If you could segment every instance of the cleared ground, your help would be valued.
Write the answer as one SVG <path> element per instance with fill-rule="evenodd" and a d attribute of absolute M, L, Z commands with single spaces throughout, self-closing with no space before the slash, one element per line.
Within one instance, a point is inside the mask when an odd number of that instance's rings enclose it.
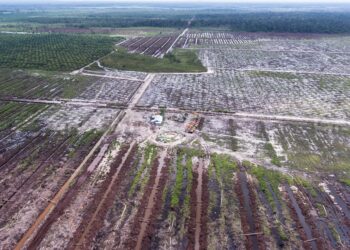
<path fill-rule="evenodd" d="M 179 37 L 185 47 L 192 46 L 186 39 L 206 39 L 207 46 L 196 49 L 208 71 L 196 73 L 145 73 L 112 69 L 103 65 L 103 60 L 90 61 L 90 65 L 68 74 L 20 71 L 4 71 L 0 78 L 1 93 L 0 114 L 0 249 L 281 249 L 346 249 L 350 242 L 350 186 L 350 121 L 350 100 L 346 37 L 326 38 L 315 36 L 297 38 L 288 36 L 241 34 L 237 39 L 234 33 L 188 32 Z M 313 61 L 299 56 L 305 52 L 276 52 L 266 55 L 270 41 L 277 50 L 296 50 L 313 49 L 338 59 Z M 150 123 L 150 117 L 156 114 L 162 115 L 165 121 L 159 126 Z M 247 52 L 233 47 L 256 45 Z M 291 68 L 316 72 L 289 72 Z M 286 58 L 290 58 L 290 64 L 282 64 Z M 253 64 L 254 70 L 247 69 Z"/>
<path fill-rule="evenodd" d="M 277 72 L 255 71 L 244 72 L 231 70 L 219 70 L 212 74 L 194 75 L 180 75 L 182 74 L 170 75 L 165 74 L 157 76 L 147 90 L 138 104 L 139 106 L 148 107 L 162 107 L 186 109 L 191 110 L 229 112 L 240 112 L 273 115 L 282 115 L 321 118 L 348 119 L 350 115 L 350 105 L 348 101 L 350 97 L 350 77 L 346 76 L 337 76 L 310 74 L 287 73 Z"/>

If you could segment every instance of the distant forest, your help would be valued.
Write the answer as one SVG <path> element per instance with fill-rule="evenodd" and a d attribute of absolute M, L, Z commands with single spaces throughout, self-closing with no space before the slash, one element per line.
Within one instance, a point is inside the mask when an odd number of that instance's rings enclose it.
<path fill-rule="evenodd" d="M 187 26 L 190 19 L 195 17 L 190 26 L 197 28 L 204 27 L 222 27 L 236 31 L 259 32 L 281 32 L 304 33 L 350 33 L 350 12 L 339 12 L 285 11 L 240 11 L 232 9 L 224 10 L 213 9 L 191 10 L 187 9 L 181 10 L 175 10 L 166 9 L 162 10 L 138 9 L 105 10 L 101 11 L 91 10 L 88 11 L 80 9 L 74 10 L 70 9 L 64 10 L 61 9 L 53 11 L 23 12 L 8 14 L 0 11 L 0 23 L 3 28 L 17 26 L 16 22 L 22 26 L 26 24 L 32 27 L 53 27 L 76 28 L 114 28 L 137 27 L 160 27 L 183 28 Z"/>
<path fill-rule="evenodd" d="M 205 13 L 201 14 L 197 14 L 195 19 L 192 23 L 192 27 L 219 27 L 226 26 L 235 31 L 262 32 L 291 32 L 296 33 L 300 32 L 305 33 L 350 33 L 350 13 L 321 13 L 299 12 L 287 12 L 279 13 L 266 12 L 262 13 L 243 13 L 221 14 L 211 14 Z M 85 28 L 96 27 L 109 27 L 113 28 L 124 27 L 138 27 L 142 26 L 155 27 L 173 27 L 178 28 L 186 26 L 190 16 L 177 16 L 179 15 L 164 17 L 144 17 L 140 16 L 124 17 L 120 17 L 110 14 L 106 16 L 102 15 L 98 15 L 82 17 L 39 17 L 25 18 L 23 21 L 45 24 L 63 24 L 67 27 Z"/>
<path fill-rule="evenodd" d="M 203 14 L 198 15 L 196 20 L 192 24 L 198 27 L 204 26 L 208 27 L 229 26 L 234 31 L 263 32 L 272 32 L 313 33 L 350 33 L 350 13 L 321 13 L 299 12 L 284 12 L 280 13 L 272 12 L 266 12 L 262 13 L 239 13 L 227 15 L 213 15 Z"/>

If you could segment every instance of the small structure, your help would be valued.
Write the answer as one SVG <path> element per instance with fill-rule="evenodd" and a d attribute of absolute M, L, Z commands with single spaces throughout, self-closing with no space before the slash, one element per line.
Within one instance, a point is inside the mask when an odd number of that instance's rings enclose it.
<path fill-rule="evenodd" d="M 186 120 L 188 116 L 188 113 L 184 113 L 186 114 L 176 114 L 171 117 L 171 119 L 175 121 L 180 123 L 184 123 Z"/>
<path fill-rule="evenodd" d="M 151 124 L 160 125 L 163 123 L 163 116 L 159 115 L 152 115 L 150 119 Z"/>
<path fill-rule="evenodd" d="M 185 131 L 188 133 L 194 133 L 197 128 L 198 128 L 200 124 L 202 119 L 200 117 L 198 114 L 195 114 L 194 118 L 192 119 L 191 120 L 187 125 Z"/>

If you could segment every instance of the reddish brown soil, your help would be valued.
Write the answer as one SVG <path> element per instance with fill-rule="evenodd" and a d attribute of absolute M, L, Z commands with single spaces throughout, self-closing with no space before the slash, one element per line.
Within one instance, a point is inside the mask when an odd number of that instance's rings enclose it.
<path fill-rule="evenodd" d="M 156 231 L 157 227 L 156 220 L 157 222 L 158 213 L 155 211 L 161 211 L 161 209 L 163 205 L 162 198 L 162 194 L 167 181 L 169 171 L 167 166 L 169 166 L 170 162 L 170 160 L 168 157 L 165 161 L 165 165 L 162 169 L 161 176 L 159 183 L 157 187 L 156 200 L 158 202 L 156 202 L 151 214 L 147 228 L 144 236 L 142 242 L 142 248 L 145 249 L 151 249 L 152 238 L 153 240 L 154 238 L 154 232 Z"/>
<path fill-rule="evenodd" d="M 258 232 L 263 232 L 262 223 L 262 222 L 258 215 L 258 206 L 256 194 L 254 191 L 255 189 L 256 188 L 252 186 L 254 185 L 248 181 L 248 186 L 250 197 L 251 207 L 253 211 L 253 215 L 255 219 L 255 227 L 256 225 L 255 231 Z M 268 238 L 263 235 L 265 234 L 261 234 L 257 235 L 259 249 L 266 249 L 266 244 L 265 244 L 268 240 Z"/>
<path fill-rule="evenodd" d="M 83 217 L 82 222 L 79 226 L 72 239 L 68 244 L 67 249 L 87 249 L 91 242 L 95 237 L 99 229 L 103 226 L 105 217 L 109 209 L 112 205 L 115 197 L 119 189 L 119 185 L 126 175 L 130 169 L 129 167 L 132 166 L 133 159 L 135 155 L 137 148 L 136 143 L 132 148 L 130 152 L 125 161 L 125 164 L 121 165 L 123 157 L 128 150 L 128 147 L 122 149 L 123 152 L 121 152 L 111 166 L 111 170 L 108 176 L 104 181 L 101 186 L 99 190 L 95 195 L 93 199 Z M 108 193 L 106 198 L 107 199 L 103 200 L 103 196 L 110 185 L 116 172 L 118 167 L 122 167 L 116 179 L 112 184 L 111 192 Z M 101 208 L 95 218 L 92 218 L 92 216 L 102 201 L 103 203 Z M 89 228 L 88 226 L 91 220 L 92 225 Z M 78 242 L 82 242 L 83 244 L 77 245 Z"/>
<path fill-rule="evenodd" d="M 63 198 L 57 205 L 53 211 L 44 223 L 40 228 L 31 242 L 28 248 L 29 249 L 38 249 L 38 247 L 45 236 L 47 232 L 53 223 L 61 216 L 62 216 L 65 210 L 76 196 L 79 192 L 80 188 L 85 181 L 87 180 L 90 175 L 86 170 L 85 172 L 80 175 L 77 180 L 74 184 L 65 195 Z M 121 150 L 116 159 L 115 162 L 120 161 L 126 152 L 128 148 L 127 146 L 121 148 Z M 94 157 L 90 157 L 93 158 L 89 161 L 92 161 Z M 88 162 L 87 166 L 90 163 Z"/>
<path fill-rule="evenodd" d="M 321 250 L 325 249 L 329 249 L 330 245 L 328 246 L 326 245 L 328 245 L 323 237 L 321 237 L 321 235 L 318 229 L 314 220 L 314 219 L 309 212 L 310 210 L 311 212 L 311 207 L 307 204 L 303 202 L 301 197 L 299 195 L 295 195 L 296 200 L 301 210 L 305 217 L 306 222 L 308 223 L 311 229 L 313 237 L 318 239 L 316 240 L 317 248 L 317 249 Z"/>
<path fill-rule="evenodd" d="M 207 237 L 208 227 L 207 229 L 208 215 L 209 195 L 208 184 L 209 180 L 207 172 L 203 170 L 202 181 L 202 201 L 201 199 L 202 204 L 201 211 L 200 229 L 199 250 L 207 250 Z M 197 203 L 196 205 L 197 195 L 196 191 L 198 184 L 198 173 L 193 171 L 193 178 L 191 190 L 190 196 L 191 194 L 190 213 L 190 219 L 187 226 L 188 227 L 187 236 L 189 241 L 188 242 L 187 249 L 195 249 L 195 241 L 196 219 L 196 215 Z"/>
<path fill-rule="evenodd" d="M 249 204 L 252 211 L 252 215 L 254 219 L 254 224 L 255 228 L 250 228 L 247 216 L 247 212 L 245 210 L 244 205 L 244 201 L 243 192 L 240 183 L 242 181 L 239 177 L 235 186 L 235 190 L 239 200 L 240 206 L 240 213 L 242 230 L 244 234 L 248 234 L 257 232 L 262 232 L 261 221 L 258 215 L 258 209 L 257 198 L 254 192 L 254 188 L 251 183 L 247 180 L 247 184 L 249 192 Z M 265 245 L 266 237 L 262 234 L 257 234 L 256 237 L 259 249 L 266 249 L 266 243 Z M 253 249 L 253 245 L 251 236 L 247 235 L 245 238 L 245 245 L 246 249 Z"/>
<path fill-rule="evenodd" d="M 250 233 L 250 230 L 248 222 L 247 217 L 243 204 L 243 195 L 239 181 L 240 180 L 238 180 L 235 186 L 235 191 L 238 197 L 240 206 L 239 205 L 240 212 L 241 224 L 242 230 L 244 234 L 249 233 Z M 250 241 L 248 236 L 247 236 L 245 241 L 245 245 L 246 249 L 252 249 L 252 242 Z"/>
<path fill-rule="evenodd" d="M 202 250 L 207 249 L 207 238 L 208 230 L 207 226 L 208 218 L 209 195 L 208 185 L 209 181 L 209 179 L 208 175 L 206 171 L 203 172 L 202 194 L 202 206 L 201 225 L 200 244 Z"/>
<path fill-rule="evenodd" d="M 187 233 L 188 241 L 187 250 L 194 249 L 195 249 L 195 240 L 196 220 L 196 211 L 197 207 L 196 206 L 196 202 L 197 196 L 196 191 L 198 184 L 198 173 L 194 171 L 193 174 L 192 186 L 191 188 L 190 197 L 191 202 L 190 203 L 190 219 L 187 225 L 188 228 Z"/>
<path fill-rule="evenodd" d="M 303 242 L 303 247 L 306 249 L 311 249 L 311 244 L 307 242 L 304 242 L 308 239 L 307 238 L 305 231 L 304 232 L 303 227 L 298 218 L 298 216 L 287 194 L 285 194 L 287 198 L 286 199 L 288 208 L 289 208 L 290 213 L 291 217 L 295 223 L 296 225 L 297 230 L 300 237 Z"/>
<path fill-rule="evenodd" d="M 141 230 L 141 226 L 147 206 L 149 196 L 152 190 L 151 190 L 154 185 L 157 173 L 157 169 L 159 164 L 159 159 L 156 159 L 153 164 L 151 171 L 149 180 L 145 188 L 145 190 L 143 195 L 137 212 L 132 226 L 132 230 L 130 233 L 129 237 L 125 243 L 124 248 L 125 249 L 133 249 L 136 247 L 137 241 L 138 236 Z"/>
<path fill-rule="evenodd" d="M 150 178 L 147 184 L 143 195 L 137 212 L 135 217 L 129 237 L 124 245 L 124 249 L 135 249 L 137 243 L 137 239 L 141 231 L 141 225 L 148 205 L 149 197 L 153 188 L 155 184 L 156 177 L 159 164 L 159 158 L 155 160 L 150 173 Z M 162 169 L 161 175 L 157 188 L 156 186 L 157 191 L 155 197 L 156 202 L 155 205 L 152 209 L 150 218 L 148 222 L 146 230 L 144 236 L 142 240 L 142 249 L 151 249 L 151 244 L 152 240 L 155 236 L 154 233 L 156 229 L 157 224 L 156 223 L 158 214 L 157 211 L 161 211 L 161 208 L 163 204 L 162 199 L 162 193 L 166 183 L 168 175 L 168 169 L 167 167 L 170 163 L 170 159 L 166 158 L 164 162 L 165 165 Z"/>

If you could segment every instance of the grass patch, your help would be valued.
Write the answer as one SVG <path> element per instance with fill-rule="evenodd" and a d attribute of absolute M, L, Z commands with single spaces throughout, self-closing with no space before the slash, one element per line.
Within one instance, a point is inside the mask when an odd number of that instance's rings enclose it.
<path fill-rule="evenodd" d="M 294 73 L 284 72 L 278 72 L 260 71 L 253 71 L 249 72 L 246 73 L 253 77 L 261 77 L 278 78 L 287 80 L 300 79 L 300 78 L 301 77 Z"/>
<path fill-rule="evenodd" d="M 0 69 L 0 74 L 1 90 L 0 97 L 14 96 L 21 98 L 49 98 L 49 99 L 57 97 L 68 98 L 75 98 L 96 80 L 94 78 L 83 76 L 73 76 L 53 71 L 48 71 L 18 70 Z"/>
<path fill-rule="evenodd" d="M 157 149 L 155 145 L 152 145 L 150 144 L 146 146 L 144 153 L 144 159 L 134 178 L 129 191 L 128 195 L 131 196 L 139 185 L 142 178 L 142 175 L 147 168 L 149 168 L 155 159 L 157 154 Z M 144 178 L 144 184 L 147 182 L 148 178 Z M 141 183 L 141 186 L 143 186 L 143 183 Z"/>
<path fill-rule="evenodd" d="M 330 225 L 329 227 L 331 232 L 334 239 L 339 243 L 341 242 L 341 239 L 339 234 L 336 229 L 334 225 Z"/>
<path fill-rule="evenodd" d="M 316 208 L 319 215 L 319 216 L 324 217 L 326 217 L 326 212 L 322 204 L 318 203 L 316 203 Z"/>
<path fill-rule="evenodd" d="M 267 151 L 267 155 L 270 157 L 271 161 L 271 163 L 277 166 L 281 166 L 281 162 L 272 144 L 270 143 L 266 143 L 265 146 L 265 150 Z"/>
<path fill-rule="evenodd" d="M 187 180 L 188 186 L 187 184 L 186 191 L 187 195 L 185 196 L 184 203 L 184 209 L 187 209 L 188 214 L 189 213 L 190 203 L 190 195 L 189 195 L 191 191 L 193 178 L 192 165 L 192 157 L 187 157 L 186 162 L 186 166 L 187 176 Z"/>
<path fill-rule="evenodd" d="M 308 190 L 312 197 L 317 197 L 317 192 L 316 190 L 310 182 L 304 179 L 299 177 L 295 177 L 294 180 L 295 184 L 298 184 L 302 186 L 307 190 Z"/>
<path fill-rule="evenodd" d="M 295 168 L 310 171 L 318 170 L 322 168 L 323 168 L 322 159 L 320 158 L 322 157 L 317 154 L 305 152 L 294 152 L 288 154 L 288 160 L 290 165 Z"/>
<path fill-rule="evenodd" d="M 10 103 L 6 104 L 2 105 L 4 106 L 0 106 L 0 115 L 2 118 L 0 121 L 0 131 L 6 130 L 14 127 L 19 125 L 24 122 L 32 115 L 45 108 L 45 105 L 39 104 L 31 104 L 13 103 Z"/>
<path fill-rule="evenodd" d="M 219 183 L 223 182 L 220 180 L 224 180 L 229 181 L 232 177 L 233 172 L 237 170 L 237 166 L 236 162 L 232 161 L 232 159 L 227 155 L 218 154 L 214 153 L 211 157 L 212 163 L 210 167 L 209 171 L 212 171 L 212 166 L 215 170 L 216 176 Z"/>
<path fill-rule="evenodd" d="M 128 53 L 125 49 L 119 47 L 116 52 L 107 56 L 101 60 L 101 64 L 108 67 L 123 70 L 137 71 L 148 72 L 205 72 L 206 68 L 202 64 L 198 58 L 195 52 L 190 50 L 176 50 L 172 53 L 167 55 L 162 59 L 144 55 Z"/>
<path fill-rule="evenodd" d="M 291 183 L 293 182 L 292 178 L 282 174 L 280 172 L 272 170 L 269 170 L 265 168 L 248 162 L 249 163 L 248 165 L 246 161 L 242 163 L 244 164 L 243 165 L 249 168 L 249 173 L 255 176 L 257 179 L 259 183 L 260 190 L 265 194 L 268 201 L 271 206 L 274 210 L 276 209 L 276 205 L 274 200 L 273 195 L 269 190 L 268 186 L 268 182 L 272 190 L 276 195 L 279 200 L 280 198 L 280 193 L 278 188 L 280 184 L 284 182 Z"/>
<path fill-rule="evenodd" d="M 193 178 L 192 169 L 192 157 L 196 156 L 200 157 L 204 157 L 204 152 L 198 149 L 190 148 L 179 148 L 177 152 L 176 171 L 175 186 L 174 186 L 171 198 L 171 207 L 178 207 L 180 200 L 180 196 L 182 192 L 183 184 L 186 173 L 186 184 L 187 182 L 186 191 L 186 195 L 184 201 L 184 208 L 189 207 L 190 197 L 189 195 L 191 190 L 192 182 Z M 185 164 L 181 163 L 186 155 L 186 160 Z"/>
<path fill-rule="evenodd" d="M 86 132 L 85 131 L 74 146 L 77 148 L 78 148 L 91 145 L 92 144 L 98 140 L 102 135 L 105 132 L 95 129 L 93 129 Z"/>
<path fill-rule="evenodd" d="M 88 79 L 88 78 L 80 76 L 76 76 L 74 77 L 69 78 L 65 78 L 62 80 L 63 86 L 63 90 L 61 94 L 59 95 L 63 98 L 71 99 L 76 97 L 85 90 L 87 89 L 87 87 L 91 85 L 91 83 Z"/>
<path fill-rule="evenodd" d="M 179 203 L 179 198 L 180 196 L 183 183 L 183 175 L 184 167 L 182 163 L 183 158 L 184 156 L 183 152 L 179 151 L 178 150 L 178 155 L 176 161 L 176 172 L 175 185 L 172 193 L 171 200 L 171 207 L 177 207 Z"/>
<path fill-rule="evenodd" d="M 342 178 L 341 177 L 340 182 L 350 187 L 350 178 Z"/>
<path fill-rule="evenodd" d="M 84 69 L 89 70 L 95 70 L 93 71 L 103 70 L 102 67 L 101 69 L 95 61 L 94 63 Z"/>

